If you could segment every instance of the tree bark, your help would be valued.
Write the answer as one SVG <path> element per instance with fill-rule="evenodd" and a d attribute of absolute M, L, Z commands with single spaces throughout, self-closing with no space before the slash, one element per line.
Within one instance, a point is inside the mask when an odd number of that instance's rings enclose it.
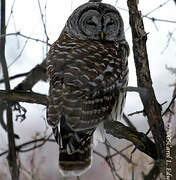
<path fill-rule="evenodd" d="M 127 2 L 129 10 L 129 19 L 132 32 L 133 49 L 134 59 L 135 64 L 136 68 L 137 81 L 138 87 L 147 89 L 148 91 L 147 96 L 140 92 L 140 97 L 142 101 L 144 107 L 144 111 L 146 114 L 148 119 L 148 123 L 154 139 L 155 143 L 156 143 L 157 157 L 158 160 L 165 160 L 166 138 L 166 134 L 162 117 L 161 112 L 161 107 L 159 103 L 157 101 L 155 95 L 154 90 L 152 86 L 152 81 L 150 73 L 148 57 L 146 45 L 147 37 L 147 35 L 144 29 L 144 26 L 142 16 L 140 11 L 138 11 L 136 0 L 128 0 Z M 165 161 L 161 161 L 159 162 L 163 162 Z M 163 163 L 161 163 L 162 165 L 163 167 Z"/>

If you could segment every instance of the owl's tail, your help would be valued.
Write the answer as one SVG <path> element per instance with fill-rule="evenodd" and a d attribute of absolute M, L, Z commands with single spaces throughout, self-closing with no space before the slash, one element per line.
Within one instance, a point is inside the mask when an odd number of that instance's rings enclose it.
<path fill-rule="evenodd" d="M 86 132 L 81 131 L 77 132 L 73 131 L 66 123 L 63 117 L 60 122 L 60 128 L 58 129 L 53 129 L 54 134 L 57 142 L 58 142 L 59 146 L 59 165 L 61 174 L 65 176 L 79 176 L 84 173 L 90 168 L 91 164 L 92 145 L 93 135 L 94 130 L 90 130 Z"/>

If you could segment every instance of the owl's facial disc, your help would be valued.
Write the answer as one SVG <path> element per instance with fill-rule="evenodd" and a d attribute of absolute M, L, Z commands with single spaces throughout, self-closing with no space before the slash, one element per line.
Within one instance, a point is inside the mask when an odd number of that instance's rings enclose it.
<path fill-rule="evenodd" d="M 101 20 L 101 16 L 98 11 L 94 10 L 90 10 L 86 12 L 81 16 L 81 17 L 78 22 L 81 32 L 87 37 L 89 37 L 91 39 L 97 40 L 101 37 L 100 36 L 102 29 Z"/>
<path fill-rule="evenodd" d="M 117 37 L 119 32 L 119 24 L 122 22 L 119 22 L 119 17 L 117 13 L 113 11 L 103 13 L 103 12 L 96 10 L 88 10 L 82 14 L 78 22 L 78 26 L 82 34 L 89 38 L 90 39 L 94 40 L 107 41 L 111 41 L 116 40 Z"/>
<path fill-rule="evenodd" d="M 108 4 L 100 3 L 95 2 L 97 3 L 90 2 L 92 3 L 87 3 L 77 8 L 73 13 L 68 20 L 64 30 L 69 34 L 77 37 L 80 38 L 91 40 L 106 41 L 117 41 L 125 39 L 123 21 L 119 12 L 112 6 Z"/>

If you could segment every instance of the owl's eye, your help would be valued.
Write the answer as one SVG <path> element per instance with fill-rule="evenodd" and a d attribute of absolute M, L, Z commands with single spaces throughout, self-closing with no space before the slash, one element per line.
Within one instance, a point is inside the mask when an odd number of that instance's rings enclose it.
<path fill-rule="evenodd" d="M 114 24 L 114 21 L 111 19 L 107 24 L 107 26 L 110 26 Z"/>
<path fill-rule="evenodd" d="M 87 21 L 87 24 L 90 25 L 96 26 L 96 23 L 92 21 Z"/>
<path fill-rule="evenodd" d="M 91 19 L 90 19 L 86 21 L 87 24 L 92 26 L 96 26 L 96 23 Z"/>

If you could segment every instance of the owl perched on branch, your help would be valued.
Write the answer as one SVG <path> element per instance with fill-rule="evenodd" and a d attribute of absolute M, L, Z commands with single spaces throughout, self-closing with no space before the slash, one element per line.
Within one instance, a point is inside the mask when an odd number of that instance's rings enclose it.
<path fill-rule="evenodd" d="M 52 127 L 55 138 L 59 146 L 59 167 L 63 175 L 72 176 L 80 175 L 87 171 L 91 165 L 91 160 L 93 137 L 96 130 L 106 121 L 120 119 L 122 112 L 126 94 L 127 93 L 118 91 L 119 87 L 127 86 L 128 80 L 128 64 L 127 59 L 129 52 L 129 47 L 125 39 L 123 21 L 121 16 L 117 10 L 111 5 L 98 2 L 89 2 L 77 8 L 68 19 L 66 24 L 59 38 L 52 46 L 48 54 L 47 61 L 47 69 L 50 80 L 49 99 L 49 104 L 47 110 L 47 118 L 48 124 Z"/>

